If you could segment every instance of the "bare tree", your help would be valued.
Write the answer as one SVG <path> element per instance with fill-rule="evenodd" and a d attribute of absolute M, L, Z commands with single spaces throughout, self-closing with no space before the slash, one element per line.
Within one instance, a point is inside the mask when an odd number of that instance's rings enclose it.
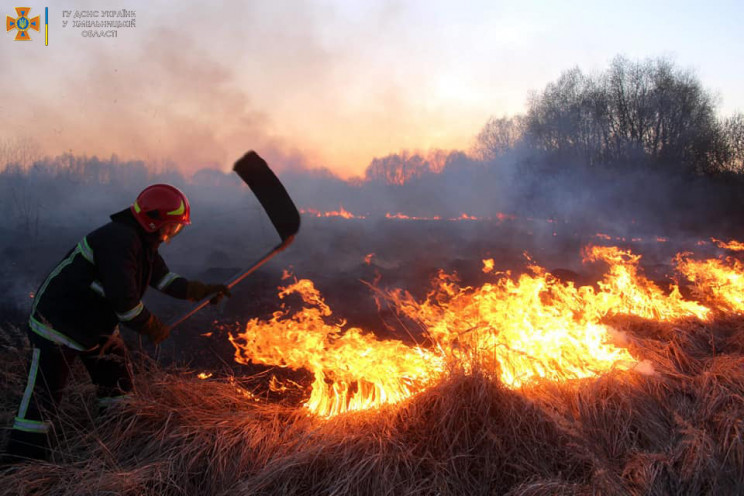
<path fill-rule="evenodd" d="M 519 115 L 512 117 L 490 118 L 478 135 L 474 147 L 475 155 L 480 159 L 486 161 L 494 160 L 510 150 L 514 149 L 522 138 L 524 134 L 525 121 L 524 117 Z"/>
<path fill-rule="evenodd" d="M 402 185 L 411 179 L 420 177 L 432 171 L 429 162 L 418 153 L 414 153 L 404 150 L 397 154 L 392 154 L 382 158 L 374 158 L 365 171 L 365 179 L 369 181 L 373 181 L 397 185 Z"/>
<path fill-rule="evenodd" d="M 725 142 L 726 155 L 722 169 L 738 173 L 744 172 L 744 114 L 737 113 L 725 119 L 724 119 L 721 125 L 723 138 Z"/>
<path fill-rule="evenodd" d="M 5 192 L 2 204 L 3 208 L 26 235 L 36 237 L 39 231 L 40 197 L 38 193 L 32 186 L 28 172 L 34 163 L 41 159 L 41 151 L 39 146 L 31 137 L 17 137 L 0 140 L 0 165 L 4 166 Z"/>
<path fill-rule="evenodd" d="M 39 231 L 40 209 L 40 197 L 38 193 L 34 188 L 32 184 L 32 180 L 26 171 L 18 164 L 7 165 L 4 175 L 6 179 L 9 192 L 9 208 L 11 217 L 15 220 L 16 226 L 20 228 L 24 233 L 34 238 L 38 236 Z"/>
<path fill-rule="evenodd" d="M 616 57 L 607 71 L 596 76 L 587 76 L 577 68 L 566 71 L 555 83 L 550 83 L 542 93 L 533 95 L 529 102 L 525 129 L 537 149 L 554 154 L 582 159 L 586 164 L 607 163 L 620 163 L 675 164 L 699 171 L 705 170 L 718 160 L 720 143 L 719 128 L 712 99 L 692 73 L 675 68 L 669 60 L 659 59 L 633 62 L 623 57 Z"/>
<path fill-rule="evenodd" d="M 7 138 L 0 141 L 0 165 L 6 167 L 10 165 L 20 166 L 24 170 L 29 168 L 34 162 L 41 159 L 42 155 L 39 145 L 31 137 L 17 137 L 13 138 Z"/>

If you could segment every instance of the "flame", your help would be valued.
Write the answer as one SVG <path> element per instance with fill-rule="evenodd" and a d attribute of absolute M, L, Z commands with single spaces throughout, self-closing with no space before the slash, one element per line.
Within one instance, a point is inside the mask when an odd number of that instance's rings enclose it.
<path fill-rule="evenodd" d="M 275 375 L 272 375 L 269 384 L 269 390 L 273 392 L 278 392 L 280 393 L 295 389 L 299 390 L 303 389 L 301 385 L 296 382 L 289 379 L 285 379 L 280 381 Z"/>
<path fill-rule="evenodd" d="M 338 217 L 346 219 L 364 219 L 367 217 L 363 215 L 357 215 L 353 214 L 345 209 L 340 204 L 339 210 L 322 212 L 316 209 L 310 208 L 301 208 L 300 211 L 301 214 L 320 218 L 323 217 Z"/>
<path fill-rule="evenodd" d="M 497 376 L 506 387 L 517 388 L 535 380 L 567 381 L 598 376 L 612 370 L 637 369 L 639 373 L 649 373 L 649 365 L 639 364 L 625 347 L 621 334 L 607 324 L 607 317 L 623 314 L 661 321 L 695 318 L 708 321 L 716 311 L 744 311 L 744 264 L 734 259 L 694 261 L 687 253 L 675 257 L 678 272 L 689 280 L 698 302 L 684 299 L 675 283 L 663 289 L 644 276 L 640 266 L 641 256 L 614 246 L 589 246 L 583 250 L 584 263 L 604 263 L 608 269 L 595 286 L 579 286 L 556 278 L 528 258 L 528 273 L 493 272 L 494 259 L 483 260 L 483 270 L 491 280 L 479 287 L 462 287 L 454 275 L 440 271 L 426 297 L 420 300 L 400 289 L 376 291 L 394 305 L 402 319 L 417 324 L 431 344 L 426 348 L 396 340 L 380 340 L 372 333 L 334 320 L 333 312 L 310 280 L 300 279 L 280 289 L 279 297 L 299 296 L 305 306 L 293 313 L 285 305 L 268 320 L 251 319 L 242 332 L 230 336 L 238 363 L 252 362 L 309 370 L 314 378 L 306 408 L 317 415 L 326 416 L 398 402 L 436 382 L 448 365 L 464 367 L 481 366 Z"/>
<path fill-rule="evenodd" d="M 332 313 L 311 281 L 303 279 L 281 289 L 280 298 L 297 293 L 307 306 L 293 315 L 287 310 L 277 311 L 268 323 L 253 319 L 246 325 L 245 331 L 229 338 L 236 350 L 235 360 L 241 363 L 253 362 L 309 370 L 314 376 L 311 396 L 304 406 L 317 414 L 325 416 L 397 402 L 410 396 L 442 371 L 442 362 L 435 353 L 394 340 L 380 341 L 371 333 L 358 328 L 349 328 L 342 332 L 345 322 L 325 323 Z"/>
<path fill-rule="evenodd" d="M 492 217 L 479 217 L 465 213 L 461 213 L 459 216 L 446 218 L 449 221 L 496 221 L 500 223 L 506 220 L 517 220 L 516 216 L 499 212 Z M 411 216 L 399 212 L 393 214 L 389 212 L 385 214 L 385 219 L 405 220 L 428 221 L 438 221 L 444 219 L 440 216 L 423 217 L 419 216 Z"/>
<path fill-rule="evenodd" d="M 725 249 L 731 251 L 744 251 L 744 243 L 733 240 L 728 243 L 721 240 L 715 238 L 711 238 L 711 241 L 716 244 L 720 248 Z"/>
<path fill-rule="evenodd" d="M 561 381 L 596 376 L 613 368 L 628 369 L 636 363 L 626 349 L 616 347 L 608 341 L 611 335 L 608 327 L 599 323 L 600 312 L 585 311 L 593 299 L 592 288 L 577 288 L 571 283 L 562 283 L 539 267 L 532 266 L 533 275 L 523 274 L 516 279 L 505 277 L 477 288 L 461 288 L 450 275 L 440 273 L 438 284 L 423 303 L 416 302 L 409 294 L 397 292 L 393 295 L 402 311 L 410 318 L 426 328 L 443 353 L 459 361 L 467 361 L 468 355 L 477 354 L 481 363 L 498 372 L 502 382 L 511 387 L 518 387 L 537 377 Z"/>
<path fill-rule="evenodd" d="M 371 265 L 372 261 L 372 260 L 375 255 L 374 253 L 370 253 L 366 255 L 365 254 L 364 260 L 365 264 L 370 265 Z"/>
<path fill-rule="evenodd" d="M 410 216 L 400 213 L 392 214 L 388 212 L 385 216 L 386 219 L 407 220 L 415 220 L 436 221 L 441 220 L 441 216 L 425 217 Z"/>
<path fill-rule="evenodd" d="M 676 255 L 675 259 L 677 270 L 687 278 L 693 285 L 693 292 L 697 298 L 719 311 L 741 313 L 744 309 L 744 264 L 739 260 L 729 257 L 722 259 L 709 259 L 700 261 L 692 260 L 689 253 L 684 253 Z"/>
<path fill-rule="evenodd" d="M 624 250 L 614 247 L 589 246 L 585 251 L 584 262 L 603 261 L 610 265 L 610 271 L 599 284 L 600 290 L 595 293 L 590 286 L 585 289 L 592 294 L 592 303 L 588 308 L 595 312 L 598 317 L 615 314 L 627 314 L 649 319 L 665 321 L 687 317 L 707 318 L 711 310 L 695 302 L 683 300 L 677 285 L 672 285 L 670 294 L 667 294 L 639 273 L 639 263 L 642 256 L 633 254 L 630 250 Z"/>
<path fill-rule="evenodd" d="M 453 221 L 462 220 L 480 220 L 479 218 L 465 213 L 463 213 L 458 217 L 455 218 L 449 219 Z"/>
<path fill-rule="evenodd" d="M 483 260 L 482 261 L 483 265 L 482 272 L 487 273 L 492 272 L 494 268 L 494 260 L 492 259 L 485 259 Z"/>
<path fill-rule="evenodd" d="M 200 379 L 205 380 L 211 377 L 212 377 L 213 374 L 211 373 L 201 372 L 196 376 Z"/>
<path fill-rule="evenodd" d="M 518 220 L 519 218 L 515 215 L 499 212 L 492 216 L 484 217 L 480 217 L 466 213 L 462 213 L 456 217 L 443 217 L 438 215 L 430 216 L 413 216 L 399 212 L 395 213 L 387 212 L 383 218 L 394 220 L 433 221 L 439 221 L 443 220 L 452 221 L 480 221 L 497 222 L 501 223 L 507 220 Z M 301 208 L 300 213 L 304 215 L 320 218 L 338 217 L 348 219 L 367 219 L 366 215 L 353 214 L 340 206 L 338 211 L 323 211 L 313 208 Z M 555 223 L 556 221 L 552 219 L 542 220 L 530 218 L 525 220 Z M 613 239 L 608 236 L 607 239 Z"/>

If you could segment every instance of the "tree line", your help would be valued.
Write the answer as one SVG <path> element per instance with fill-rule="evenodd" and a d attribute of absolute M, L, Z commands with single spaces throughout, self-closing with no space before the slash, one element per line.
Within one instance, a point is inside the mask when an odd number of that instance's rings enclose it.
<path fill-rule="evenodd" d="M 328 210 L 342 205 L 352 212 L 372 215 L 399 212 L 420 216 L 472 214 L 485 217 L 501 211 L 539 218 L 582 218 L 590 222 L 602 217 L 619 221 L 619 212 L 634 222 L 645 217 L 663 225 L 672 214 L 694 228 L 737 218 L 744 208 L 740 201 L 744 186 L 744 114 L 721 118 L 717 116 L 715 99 L 690 71 L 681 70 L 664 58 L 635 62 L 618 56 L 604 72 L 587 74 L 575 67 L 529 97 L 525 113 L 513 117 L 492 117 L 475 139 L 475 153 L 435 150 L 425 153 L 399 152 L 372 160 L 361 178 L 345 182 L 326 170 L 281 169 L 281 178 L 299 206 Z M 65 153 L 53 158 L 39 156 L 33 143 L 0 141 L 0 209 L 0 229 L 21 228 L 25 233 L 37 234 L 42 226 L 79 218 L 80 222 L 95 222 L 96 205 L 127 204 L 147 183 L 164 182 L 188 188 L 197 202 L 223 201 L 235 197 L 225 189 L 243 186 L 234 174 L 204 169 L 187 178 L 172 164 L 121 160 L 114 155 L 107 159 Z"/>
<path fill-rule="evenodd" d="M 635 165 L 643 167 L 669 168 L 703 174 L 730 172 L 741 173 L 744 168 L 744 117 L 741 113 L 725 118 L 717 118 L 715 100 L 691 71 L 681 69 L 665 58 L 634 61 L 619 56 L 614 59 L 607 70 L 597 74 L 586 74 L 578 68 L 569 69 L 539 92 L 535 92 L 529 97 L 525 114 L 490 119 L 478 135 L 475 148 L 481 160 L 491 161 L 517 149 L 562 164 L 581 164 L 590 167 L 604 165 Z"/>

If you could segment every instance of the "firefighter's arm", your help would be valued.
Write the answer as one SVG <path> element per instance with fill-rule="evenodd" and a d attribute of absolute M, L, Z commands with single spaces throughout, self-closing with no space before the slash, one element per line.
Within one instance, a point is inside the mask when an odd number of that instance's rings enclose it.
<path fill-rule="evenodd" d="M 170 271 L 167 265 L 160 254 L 156 252 L 153 264 L 153 269 L 151 282 L 150 286 L 161 292 L 175 298 L 182 299 L 188 299 L 188 295 L 187 291 L 188 281 L 183 277 L 176 273 Z"/>
<path fill-rule="evenodd" d="M 210 301 L 213 304 L 217 303 L 225 296 L 230 296 L 230 291 L 228 287 L 222 284 L 210 284 L 195 280 L 189 280 L 169 270 L 166 263 L 159 254 L 156 254 L 153 266 L 153 276 L 151 286 L 170 296 L 181 299 L 186 299 L 192 301 L 199 301 L 208 296 L 215 295 Z"/>
<path fill-rule="evenodd" d="M 156 344 L 167 338 L 169 330 L 156 316 L 149 311 L 140 298 L 136 278 L 138 271 L 137 265 L 142 247 L 134 232 L 122 231 L 112 231 L 108 239 L 94 239 L 90 240 L 96 267 L 106 297 L 112 306 L 120 322 L 138 332 L 146 335 Z"/>

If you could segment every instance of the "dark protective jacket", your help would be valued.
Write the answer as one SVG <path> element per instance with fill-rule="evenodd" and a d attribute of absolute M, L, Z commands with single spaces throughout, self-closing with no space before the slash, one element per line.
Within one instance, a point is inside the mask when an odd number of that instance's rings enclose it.
<path fill-rule="evenodd" d="M 139 331 L 152 314 L 141 302 L 147 287 L 151 286 L 176 298 L 186 299 L 187 280 L 171 272 L 158 252 L 159 242 L 157 233 L 146 233 L 128 209 L 111 215 L 111 222 L 91 232 L 80 241 L 51 272 L 36 293 L 29 323 L 31 331 L 47 339 L 77 350 L 87 350 L 96 346 L 102 335 L 110 335 L 120 322 Z"/>

